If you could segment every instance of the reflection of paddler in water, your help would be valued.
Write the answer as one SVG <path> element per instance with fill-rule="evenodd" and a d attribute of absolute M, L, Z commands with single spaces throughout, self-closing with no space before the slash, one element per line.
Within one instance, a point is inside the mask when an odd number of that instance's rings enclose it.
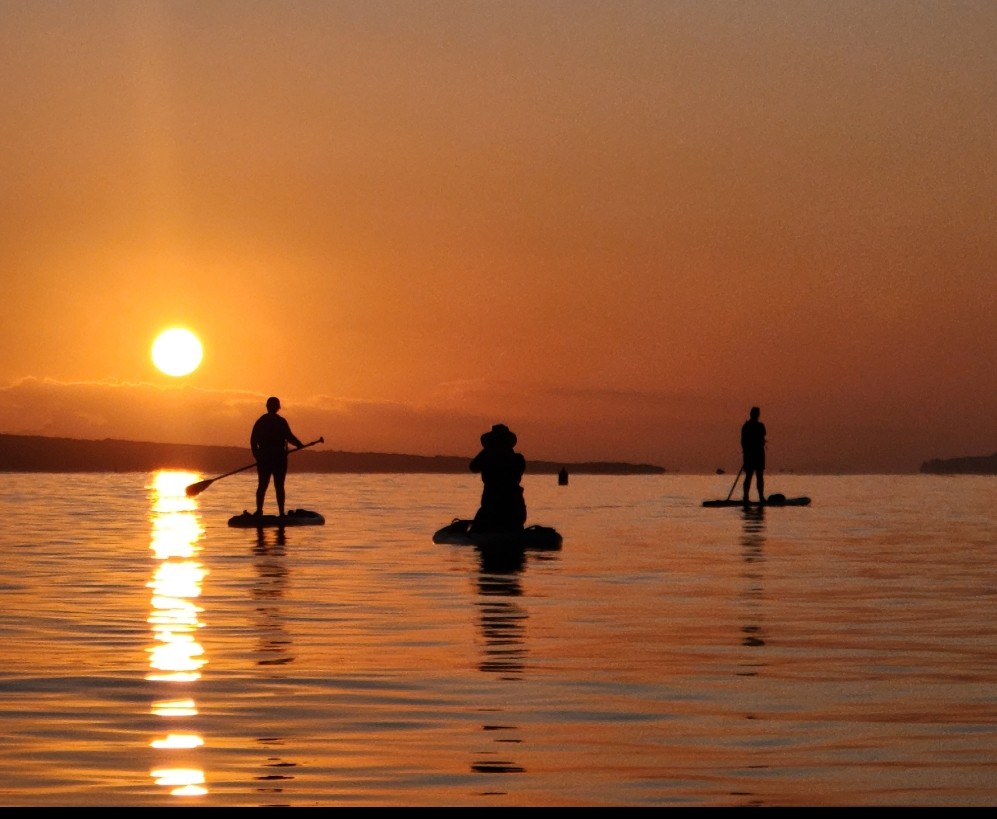
<path fill-rule="evenodd" d="M 470 526 L 470 532 L 498 532 L 522 530 L 528 517 L 521 482 L 527 463 L 522 454 L 515 451 L 517 436 L 505 424 L 494 424 L 491 430 L 481 435 L 482 450 L 470 461 L 470 471 L 481 474 L 483 485 L 481 504 Z"/>
<path fill-rule="evenodd" d="M 501 680 L 519 680 L 524 667 L 525 650 L 523 636 L 527 612 L 514 600 L 523 594 L 519 578 L 525 564 L 523 550 L 479 549 L 479 568 L 477 582 L 479 621 L 484 642 L 484 656 L 478 668 L 483 672 L 498 675 Z M 497 752 L 487 751 L 472 763 L 471 768 L 476 773 L 522 773 L 526 769 L 512 761 L 498 757 Z M 493 743 L 518 744 L 523 740 L 511 732 L 519 731 L 517 726 L 494 721 L 481 726 Z"/>
<path fill-rule="evenodd" d="M 744 576 L 748 585 L 744 596 L 747 606 L 753 610 L 754 614 L 742 628 L 742 645 L 748 647 L 760 647 L 765 645 L 764 634 L 760 623 L 761 617 L 759 611 L 763 596 L 761 565 L 765 559 L 762 549 L 765 541 L 765 510 L 763 506 L 751 507 L 745 506 L 742 511 L 742 557 L 746 565 Z M 756 662 L 744 665 L 752 669 L 741 674 L 745 676 L 755 676 L 761 663 Z"/>
<path fill-rule="evenodd" d="M 765 636 L 762 626 L 764 597 L 763 574 L 765 535 L 765 509 L 761 506 L 753 507 L 745 505 L 741 509 L 742 520 L 741 555 L 745 565 L 742 575 L 746 584 L 740 598 L 743 608 L 740 645 L 744 648 L 740 653 L 736 677 L 758 677 L 766 665 Z M 759 715 L 755 708 L 757 704 L 753 696 L 747 696 L 739 708 L 749 725 L 758 725 Z M 766 804 L 760 793 L 749 787 L 740 791 L 741 805 L 756 806 Z M 758 727 L 745 727 L 745 731 L 763 741 L 770 739 L 762 724 Z M 759 769 L 768 768 L 767 764 L 758 764 Z M 750 685 L 745 691 L 753 691 Z"/>
<path fill-rule="evenodd" d="M 270 666 L 287 664 L 293 661 L 289 648 L 292 642 L 286 631 L 280 606 L 287 583 L 288 570 L 282 560 L 286 555 L 286 534 L 282 528 L 271 532 L 258 528 L 256 545 L 254 550 L 257 581 L 252 588 L 252 595 L 257 604 L 256 611 L 259 616 L 260 655 L 257 664 Z M 273 543 L 268 543 L 268 533 L 273 535 Z"/>
<path fill-rule="evenodd" d="M 522 550 L 516 549 L 478 549 L 480 562 L 477 584 L 480 623 L 485 645 L 485 658 L 479 667 L 482 671 L 516 675 L 523 670 L 523 658 L 525 654 L 522 636 L 526 612 L 510 598 L 519 598 L 522 594 L 519 576 L 525 564 L 525 558 Z"/>
<path fill-rule="evenodd" d="M 281 607 L 287 583 L 288 570 L 283 561 L 286 555 L 286 536 L 283 529 L 271 530 L 258 529 L 254 551 L 254 563 L 258 579 L 252 588 L 259 634 L 257 666 L 273 668 L 293 662 L 294 658 L 291 652 L 292 641 L 287 632 Z M 298 764 L 286 760 L 281 754 L 285 751 L 286 737 L 271 735 L 258 737 L 256 741 L 269 753 L 262 765 L 264 772 L 256 776 L 258 782 L 257 791 L 262 794 L 280 795 L 284 792 L 284 785 L 295 778 L 291 771 Z M 273 678 L 282 678 L 283 674 L 273 674 Z"/>

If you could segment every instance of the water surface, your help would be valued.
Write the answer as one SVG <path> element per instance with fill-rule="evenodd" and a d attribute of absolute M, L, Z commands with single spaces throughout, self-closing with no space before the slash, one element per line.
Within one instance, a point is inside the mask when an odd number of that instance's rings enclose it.
<path fill-rule="evenodd" d="M 993 477 L 768 475 L 768 490 L 814 498 L 806 508 L 703 509 L 700 501 L 728 495 L 729 476 L 573 476 L 565 487 L 553 475 L 525 477 L 530 522 L 556 526 L 564 537 L 563 549 L 492 565 L 472 548 L 433 544 L 432 533 L 455 517 L 473 515 L 481 487 L 474 475 L 295 475 L 288 477 L 288 506 L 319 510 L 327 525 L 258 532 L 228 528 L 227 517 L 251 505 L 255 479 L 232 475 L 191 500 L 182 489 L 204 475 L 168 473 L 7 475 L 0 505 L 3 518 L 0 701 L 0 803 L 12 806 L 502 806 L 991 805 L 997 801 L 997 574 Z"/>

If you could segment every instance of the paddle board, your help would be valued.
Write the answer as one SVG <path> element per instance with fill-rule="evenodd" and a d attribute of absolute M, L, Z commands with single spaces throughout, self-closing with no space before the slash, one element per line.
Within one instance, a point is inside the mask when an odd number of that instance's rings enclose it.
<path fill-rule="evenodd" d="M 804 496 L 788 498 L 779 494 L 773 494 L 768 497 L 765 502 L 761 502 L 756 499 L 746 502 L 742 499 L 724 499 L 706 500 L 701 503 L 703 507 L 770 507 L 793 506 L 806 506 L 810 504 L 811 498 Z"/>
<path fill-rule="evenodd" d="M 287 512 L 283 517 L 276 515 L 257 515 L 244 510 L 241 514 L 231 517 L 228 521 L 229 527 L 246 528 L 282 528 L 291 526 L 314 525 L 323 525 L 326 519 L 320 514 L 313 511 L 301 509 L 295 509 Z"/>
<path fill-rule="evenodd" d="M 562 536 L 554 528 L 537 525 L 528 526 L 523 529 L 504 532 L 470 533 L 469 528 L 471 520 L 465 519 L 454 519 L 451 523 L 435 532 L 433 536 L 434 544 L 472 545 L 481 548 L 521 549 L 542 550 L 559 550 L 562 545 Z"/>

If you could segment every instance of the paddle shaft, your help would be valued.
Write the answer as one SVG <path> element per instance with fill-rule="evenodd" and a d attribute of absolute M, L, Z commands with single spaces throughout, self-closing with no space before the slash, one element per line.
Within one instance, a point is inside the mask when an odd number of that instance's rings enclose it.
<path fill-rule="evenodd" d="M 205 490 L 214 482 L 221 479 L 255 467 L 257 464 L 255 462 L 215 477 L 197 482 L 186 487 L 186 496 L 191 497 L 196 496 Z M 300 447 L 290 450 L 288 454 L 325 442 L 321 436 L 319 439 L 305 444 Z"/>
<path fill-rule="evenodd" d="M 744 468 L 743 463 L 737 475 L 729 493 L 726 499 L 729 501 L 733 493 L 734 489 L 735 489 L 740 478 Z"/>

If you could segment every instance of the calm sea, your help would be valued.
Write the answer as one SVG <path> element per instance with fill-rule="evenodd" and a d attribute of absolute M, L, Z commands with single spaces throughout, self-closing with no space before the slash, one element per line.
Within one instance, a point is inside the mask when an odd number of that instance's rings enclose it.
<path fill-rule="evenodd" d="M 0 611 L 0 803 L 10 806 L 993 806 L 997 801 L 997 477 L 768 475 L 768 491 L 813 497 L 809 508 L 768 508 L 763 514 L 701 507 L 701 500 L 727 496 L 733 476 L 572 477 L 567 487 L 550 475 L 525 477 L 530 522 L 555 526 L 565 537 L 561 552 L 527 554 L 520 565 L 490 567 L 473 548 L 433 544 L 433 531 L 476 508 L 480 486 L 474 475 L 289 475 L 287 507 L 320 510 L 327 525 L 258 532 L 228 528 L 227 517 L 253 505 L 252 473 L 225 478 L 191 500 L 183 488 L 204 475 L 166 472 L 81 475 L 5 474 L 0 503 L 3 607 Z"/>

